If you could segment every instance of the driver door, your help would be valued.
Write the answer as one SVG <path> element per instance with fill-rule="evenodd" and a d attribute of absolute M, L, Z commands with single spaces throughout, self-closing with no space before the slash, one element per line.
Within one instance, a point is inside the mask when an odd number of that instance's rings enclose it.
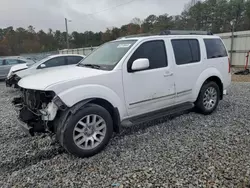
<path fill-rule="evenodd" d="M 123 80 L 125 97 L 128 114 L 130 117 L 142 114 L 167 107 L 173 105 L 175 100 L 175 90 L 174 79 L 172 71 L 172 66 L 168 64 L 165 41 L 161 40 L 154 40 L 141 43 L 140 45 L 134 52 L 130 58 L 127 63 L 124 63 L 123 68 Z M 136 72 L 131 71 L 132 64 L 135 60 L 142 58 L 148 58 L 150 66 L 146 70 L 134 71 Z"/>

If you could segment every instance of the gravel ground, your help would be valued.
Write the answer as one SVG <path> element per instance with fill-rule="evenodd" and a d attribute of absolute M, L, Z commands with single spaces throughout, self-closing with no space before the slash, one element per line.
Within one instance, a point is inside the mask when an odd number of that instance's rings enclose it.
<path fill-rule="evenodd" d="M 209 117 L 190 112 L 160 119 L 156 121 L 128 128 L 124 128 L 121 134 L 115 136 L 105 150 L 92 158 L 80 159 L 70 155 L 57 145 L 50 146 L 51 141 L 50 137 L 27 137 L 19 128 L 15 118 L 15 114 L 10 104 L 10 98 L 16 94 L 13 90 L 5 88 L 4 84 L 0 83 L 0 154 L 0 187 L 106 187 L 250 187 L 250 118 L 249 114 L 250 94 L 250 83 L 234 83 L 229 90 L 229 95 L 220 103 L 217 111 Z"/>
<path fill-rule="evenodd" d="M 235 72 L 244 70 L 244 68 L 231 68 L 232 70 L 232 81 L 235 82 L 250 82 L 250 74 L 246 75 L 236 75 L 234 74 Z"/>

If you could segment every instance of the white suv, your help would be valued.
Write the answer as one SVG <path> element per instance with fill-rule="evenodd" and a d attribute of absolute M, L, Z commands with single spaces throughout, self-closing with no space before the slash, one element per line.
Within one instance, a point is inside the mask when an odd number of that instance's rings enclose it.
<path fill-rule="evenodd" d="M 196 107 L 198 111 L 206 115 L 213 112 L 222 98 L 231 82 L 230 66 L 227 51 L 221 39 L 208 33 L 198 32 L 170 31 L 153 36 L 125 37 L 106 43 L 98 48 L 77 65 L 66 69 L 50 70 L 25 77 L 18 83 L 23 94 L 21 98 L 16 98 L 12 101 L 18 109 L 22 127 L 32 135 L 36 132 L 53 132 L 60 143 L 68 152 L 80 157 L 86 157 L 91 156 L 103 150 L 111 138 L 113 132 L 119 132 L 122 125 L 134 124 Z"/>

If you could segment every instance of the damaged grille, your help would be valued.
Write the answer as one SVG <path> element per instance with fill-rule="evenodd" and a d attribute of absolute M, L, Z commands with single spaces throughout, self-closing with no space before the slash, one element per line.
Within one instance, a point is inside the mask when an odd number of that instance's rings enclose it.
<path fill-rule="evenodd" d="M 22 97 L 24 105 L 25 105 L 31 109 L 34 110 L 38 109 L 42 109 L 42 106 L 44 103 L 47 104 L 52 100 L 55 95 L 55 93 L 51 91 L 44 91 L 34 90 L 26 89 L 22 89 Z"/>

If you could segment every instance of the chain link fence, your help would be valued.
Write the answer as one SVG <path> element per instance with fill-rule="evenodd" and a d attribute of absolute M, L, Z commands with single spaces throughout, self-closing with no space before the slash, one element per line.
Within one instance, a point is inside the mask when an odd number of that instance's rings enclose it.
<path fill-rule="evenodd" d="M 81 48 L 71 49 L 67 49 L 59 50 L 59 53 L 62 54 L 75 54 L 84 55 L 86 56 L 99 47 L 97 46 L 95 47 L 91 47 Z"/>
<path fill-rule="evenodd" d="M 20 54 L 20 56 L 33 59 L 37 61 L 38 61 L 48 56 L 53 55 L 59 54 L 59 50 L 55 50 L 57 51 L 44 52 L 38 53 L 30 53 Z"/>

